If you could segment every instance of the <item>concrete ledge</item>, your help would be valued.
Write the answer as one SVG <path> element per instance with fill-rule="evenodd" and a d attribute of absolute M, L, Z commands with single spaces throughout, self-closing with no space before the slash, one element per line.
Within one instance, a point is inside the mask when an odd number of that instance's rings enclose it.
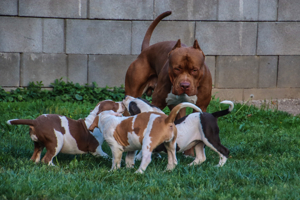
<path fill-rule="evenodd" d="M 153 33 L 150 41 L 150 45 L 154 44 L 158 42 L 167 41 L 176 41 L 181 38 L 181 42 L 189 46 L 193 45 L 194 39 L 194 34 L 195 22 L 182 22 L 176 21 L 178 22 L 168 21 L 163 21 L 158 24 Z M 150 21 L 136 21 L 132 22 L 132 54 L 140 54 L 141 50 L 141 47 L 144 36 L 148 28 L 152 22 Z"/>
<path fill-rule="evenodd" d="M 81 1 L 75 0 L 41 0 L 19 0 L 19 15 L 22 16 L 46 17 L 50 17 L 71 18 L 86 18 L 87 16 L 87 0 L 79 0 Z"/>
<path fill-rule="evenodd" d="M 221 100 L 243 100 L 243 89 L 225 89 L 213 88 L 212 93 L 213 96 L 215 96 L 215 98 L 219 98 Z"/>
<path fill-rule="evenodd" d="M 168 16 L 167 20 L 216 20 L 217 18 L 217 13 L 218 1 L 216 0 L 195 0 L 191 1 L 173 0 L 154 0 L 155 2 L 155 6 L 154 10 L 155 15 L 154 18 L 155 18 L 162 13 L 169 10 L 172 11 L 172 15 Z"/>
<path fill-rule="evenodd" d="M 67 27 L 66 52 L 73 54 L 124 54 L 130 54 L 131 42 L 131 22 L 125 21 L 107 21 L 85 20 L 67 20 Z"/>
<path fill-rule="evenodd" d="M 300 88 L 269 88 L 267 89 L 244 89 L 244 99 L 242 100 L 247 101 L 245 100 L 249 99 L 250 95 L 254 95 L 253 100 L 273 99 L 285 99 L 285 98 L 289 99 L 294 98 L 300 98 Z"/>
<path fill-rule="evenodd" d="M 196 39 L 198 39 L 202 49 L 206 55 L 255 55 L 256 47 L 257 24 L 252 22 L 196 22 Z"/>
<path fill-rule="evenodd" d="M 92 82 L 96 82 L 97 83 L 99 87 L 102 87 L 111 86 L 109 87 L 125 85 L 125 78 L 126 72 L 129 66 L 137 57 L 138 56 L 128 55 L 124 56 L 116 55 L 89 55 L 88 74 L 88 82 L 91 86 Z"/>
<path fill-rule="evenodd" d="M 19 82 L 20 66 L 20 54 L 16 53 L 0 53 L 0 86 L 19 86 Z"/>
<path fill-rule="evenodd" d="M 34 18 L 27 18 L 5 17 L 0 17 L 0 39 L 1 43 L 0 48 L 0 52 L 42 52 L 42 19 Z"/>
<path fill-rule="evenodd" d="M 153 18 L 153 0 L 132 0 L 128 1 L 112 0 L 90 0 L 90 18 L 109 19 L 131 19 L 148 20 L 152 20 Z"/>
<path fill-rule="evenodd" d="M 63 54 L 42 54 L 26 53 L 21 56 L 22 60 L 21 65 L 21 86 L 26 86 L 31 82 L 42 81 L 45 87 L 49 87 L 52 82 L 56 79 L 60 79 L 62 77 L 67 77 L 67 55 Z"/>

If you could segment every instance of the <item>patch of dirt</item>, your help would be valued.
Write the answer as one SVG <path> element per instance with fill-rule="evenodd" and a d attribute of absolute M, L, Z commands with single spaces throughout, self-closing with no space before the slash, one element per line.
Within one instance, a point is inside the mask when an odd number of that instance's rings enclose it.
<path fill-rule="evenodd" d="M 276 99 L 274 100 L 249 100 L 247 103 L 247 105 L 253 105 L 260 108 L 261 107 L 268 109 L 277 110 L 287 112 L 295 116 L 300 114 L 300 99 Z M 239 101 L 235 101 L 238 103 L 244 104 L 243 103 L 245 102 Z"/>

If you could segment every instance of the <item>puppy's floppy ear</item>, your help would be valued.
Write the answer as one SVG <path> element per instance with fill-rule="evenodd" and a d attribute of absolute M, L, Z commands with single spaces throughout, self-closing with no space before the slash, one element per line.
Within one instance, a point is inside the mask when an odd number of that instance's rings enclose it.
<path fill-rule="evenodd" d="M 90 131 L 92 131 L 93 132 L 96 127 L 98 127 L 99 116 L 97 115 L 94 120 L 92 124 L 90 125 L 89 130 Z"/>

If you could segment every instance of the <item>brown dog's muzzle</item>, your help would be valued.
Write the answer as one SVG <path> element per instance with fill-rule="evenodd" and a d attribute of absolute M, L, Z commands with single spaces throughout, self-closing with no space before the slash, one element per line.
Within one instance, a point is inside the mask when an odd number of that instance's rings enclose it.
<path fill-rule="evenodd" d="M 190 89 L 190 83 L 186 81 L 182 81 L 180 84 L 180 88 L 184 94 L 185 93 L 188 94 Z"/>

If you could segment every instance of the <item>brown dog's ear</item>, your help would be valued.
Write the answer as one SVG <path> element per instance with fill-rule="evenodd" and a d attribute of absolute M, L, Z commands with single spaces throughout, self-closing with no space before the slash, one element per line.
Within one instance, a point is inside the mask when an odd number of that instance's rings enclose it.
<path fill-rule="evenodd" d="M 177 42 L 175 45 L 172 49 L 168 54 L 168 58 L 169 57 L 171 53 L 174 49 L 182 47 L 181 46 L 181 41 L 179 38 Z"/>
<path fill-rule="evenodd" d="M 93 132 L 96 127 L 98 127 L 99 116 L 96 116 L 92 124 L 90 125 L 89 130 L 90 131 L 92 131 Z"/>
<path fill-rule="evenodd" d="M 198 50 L 202 51 L 199 44 L 198 43 L 197 38 L 194 42 L 193 47 L 195 49 L 200 49 Z"/>
<path fill-rule="evenodd" d="M 205 56 L 201 48 L 200 49 L 200 45 L 198 43 L 197 38 L 194 42 L 193 47 L 195 49 L 197 49 L 201 51 L 203 56 L 204 58 Z"/>
<path fill-rule="evenodd" d="M 172 49 L 173 50 L 177 48 L 180 48 L 181 46 L 181 41 L 180 38 Z"/>

